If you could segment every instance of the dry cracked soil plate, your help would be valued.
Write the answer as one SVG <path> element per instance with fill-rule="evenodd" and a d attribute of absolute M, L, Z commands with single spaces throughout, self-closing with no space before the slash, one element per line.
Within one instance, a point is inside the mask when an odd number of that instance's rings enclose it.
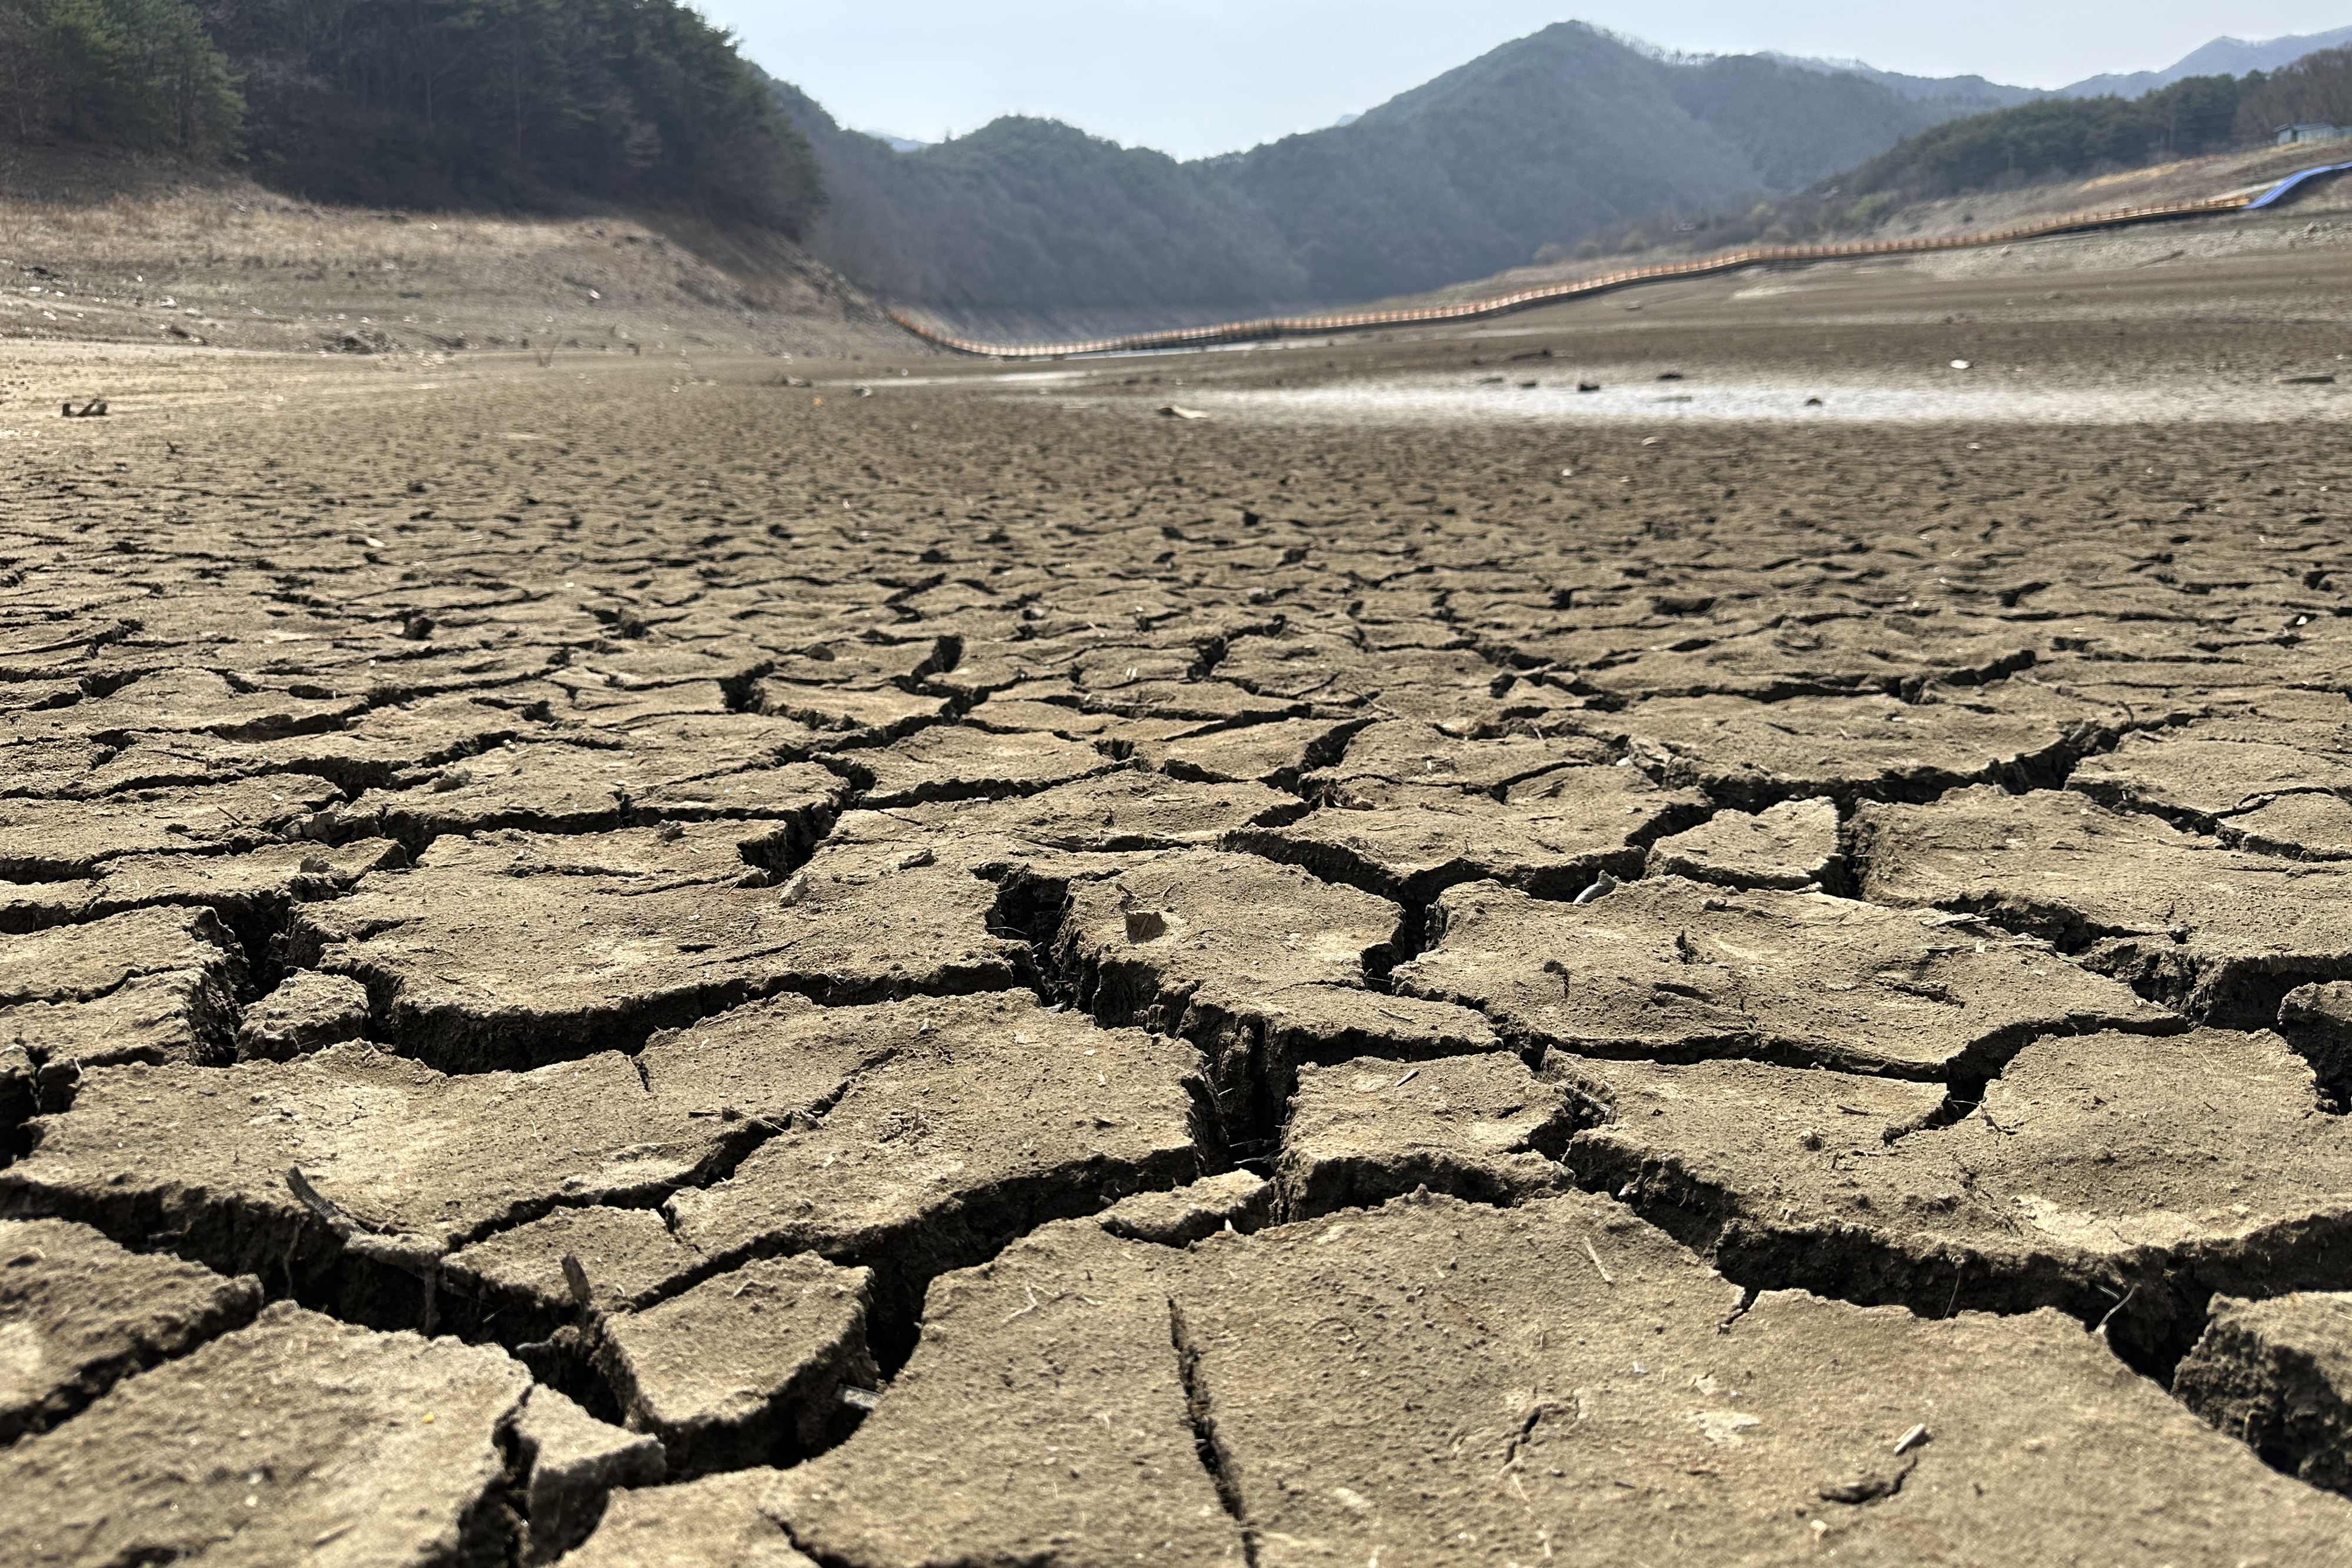
<path fill-rule="evenodd" d="M 1148 417 L 1189 362 L 1066 367 L 1092 390 L 1055 398 L 856 371 L 870 398 L 816 392 L 696 344 L 696 367 L 561 348 L 564 366 L 319 361 L 300 373 L 243 358 L 107 360 L 119 417 L 0 445 L 0 1486 L 17 1540 L 60 1562 L 899 1564 L 1197 1563 L 2339 1563 L 2352 1052 L 2352 706 L 2338 457 L 2324 423 L 2154 424 L 1748 423 L 1412 428 Z M 1433 339 L 1204 361 L 1187 402 L 1366 365 L 1455 377 L 1495 345 Z M 1706 297 L 1579 329 L 1598 367 L 1728 343 Z M 1809 323 L 1794 355 L 1943 364 L 1953 328 Z M 2213 381 L 2210 351 L 2143 319 L 2139 379 Z M 2050 320 L 2014 351 L 2110 359 L 2117 328 Z M 2235 329 L 2247 354 L 2306 352 L 2256 304 Z"/>

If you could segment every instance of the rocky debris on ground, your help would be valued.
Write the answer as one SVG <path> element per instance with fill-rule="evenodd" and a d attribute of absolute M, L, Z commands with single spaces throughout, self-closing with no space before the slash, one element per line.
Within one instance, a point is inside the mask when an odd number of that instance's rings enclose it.
<path fill-rule="evenodd" d="M 551 1563 L 584 1540 L 597 1528 L 608 1494 L 616 1489 L 658 1485 L 666 1479 L 665 1451 L 656 1438 L 620 1430 L 596 1419 L 553 1388 L 535 1383 L 512 1425 L 514 1457 L 528 1477 L 523 1498 L 528 1522 L 526 1563 Z"/>
<path fill-rule="evenodd" d="M 2010 795 L 1989 787 L 1952 792 L 1932 805 L 1864 805 L 1853 824 L 1860 894 L 1878 904 L 1980 914 L 2018 933 L 2045 938 L 2086 968 L 2119 978 L 2145 995 L 2218 1027 L 2250 1029 L 2271 1025 L 2284 994 L 2303 984 L 2352 977 L 2352 875 L 2335 866 L 2281 860 L 2230 849 L 2149 815 L 2112 810 L 2069 789 Z"/>
<path fill-rule="evenodd" d="M 627 1429 L 657 1437 L 669 1476 L 679 1479 L 762 1464 L 785 1464 L 829 1447 L 856 1426 L 856 1412 L 845 1391 L 872 1391 L 881 1381 L 866 1346 L 870 1272 L 802 1256 L 753 1260 L 641 1311 L 604 1316 L 594 1328 L 595 1364 L 625 1412 Z"/>
<path fill-rule="evenodd" d="M 1558 1162 L 1578 1119 L 1573 1100 L 1551 1084 L 1538 1081 L 1515 1055 L 1497 1052 L 1404 1065 L 1377 1057 L 1299 1069 L 1275 1167 L 1279 1211 L 1286 1220 L 1306 1219 L 1343 1208 L 1371 1207 L 1420 1188 L 1506 1207 L 1570 1186 L 1567 1171 Z"/>
<path fill-rule="evenodd" d="M 499 1563 L 514 1532 L 504 1495 L 509 1463 L 500 1438 L 532 1387 L 525 1368 L 498 1349 L 365 1330 L 280 1301 L 265 1309 L 251 1325 L 214 1340 L 184 1357 L 122 1383 L 71 1422 L 0 1453 L 0 1474 L 16 1540 L 29 1560 L 76 1565 L 205 1558 L 226 1539 L 242 1561 L 292 1563 L 330 1552 L 341 1560 L 414 1565 Z"/>
<path fill-rule="evenodd" d="M 2207 1296 L 2352 1286 L 2352 1264 L 2335 1238 L 2352 1229 L 2352 1131 L 2321 1110 L 2311 1070 L 2274 1035 L 2202 1030 L 2162 1038 L 2111 1032 L 2045 1038 L 2022 1049 L 1975 1103 L 1942 1107 L 1929 1090 L 1841 1073 L 1773 1069 L 1727 1078 L 1722 1065 L 1548 1060 L 1544 1070 L 1610 1108 L 1609 1121 L 1573 1138 L 1566 1160 L 1582 1183 L 1617 1192 L 1686 1234 L 1711 1236 L 1717 1265 L 1735 1280 L 1786 1281 L 1858 1301 L 1898 1301 L 1929 1316 L 1972 1308 L 2010 1312 L 2053 1305 L 2105 1330 L 2118 1348 L 2143 1364 L 2167 1367 L 2194 1343 Z M 2197 1105 L 2193 1120 L 2169 1107 Z"/>
<path fill-rule="evenodd" d="M 250 1277 L 232 1279 L 175 1259 L 129 1252 L 92 1229 L 59 1220 L 0 1220 L 0 1445 L 47 1429 L 106 1393 L 117 1381 L 249 1322 L 261 1306 L 260 1286 Z"/>
<path fill-rule="evenodd" d="M 1840 847 L 1840 823 L 1835 807 L 1827 800 L 1789 800 L 1753 814 L 1734 810 L 1721 810 L 1698 826 L 1652 843 L 1645 864 L 1646 875 L 1679 877 L 1736 888 L 1844 892 L 1844 859 Z"/>
<path fill-rule="evenodd" d="M 2042 943 L 1818 893 L 1736 892 L 1671 876 L 1633 882 L 1583 904 L 1544 900 L 1486 883 L 1450 890 L 1433 911 L 1435 942 L 1392 976 L 1399 993 L 1478 1009 L 1515 1047 L 1674 1061 L 1735 1057 L 1921 1078 L 1992 1074 L 2022 1045 L 2042 1036 L 2109 1028 L 2179 1031 L 2186 1022 L 2114 982 L 2062 961 Z"/>
<path fill-rule="evenodd" d="M 2292 1292 L 2264 1301 L 2216 1297 L 2203 1335 L 2174 1372 L 2174 1396 L 2221 1433 L 2245 1442 L 2274 1468 L 2337 1492 L 2352 1491 L 2352 1292 Z"/>

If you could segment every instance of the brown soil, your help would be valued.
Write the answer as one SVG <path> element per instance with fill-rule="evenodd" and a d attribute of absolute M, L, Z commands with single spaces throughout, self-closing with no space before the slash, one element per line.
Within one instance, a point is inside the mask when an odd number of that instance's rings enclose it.
<path fill-rule="evenodd" d="M 2342 1563 L 2352 1211 L 2352 641 L 2343 392 L 2337 375 L 2352 251 L 2310 211 L 1937 264 L 1713 279 L 1466 330 L 1020 370 L 898 356 L 781 369 L 768 355 L 338 356 L 60 337 L 0 344 L 0 1482 L 34 1561 L 367 1561 L 819 1563 L 2105 1562 Z"/>
<path fill-rule="evenodd" d="M 0 157 L 0 345 L 96 341 L 350 356 L 433 366 L 497 353 L 555 356 L 740 354 L 846 356 L 907 341 L 859 291 L 779 235 L 734 231 L 688 214 L 585 209 L 562 216 L 349 208 L 303 202 L 215 169 L 86 151 L 20 149 Z"/>

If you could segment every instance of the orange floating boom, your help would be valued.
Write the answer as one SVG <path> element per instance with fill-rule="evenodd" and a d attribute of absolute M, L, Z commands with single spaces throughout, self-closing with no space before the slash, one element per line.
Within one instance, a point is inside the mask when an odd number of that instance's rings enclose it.
<path fill-rule="evenodd" d="M 976 340 L 946 333 L 897 309 L 889 319 L 921 339 L 956 352 L 1001 359 L 1030 359 L 1187 348 L 1481 319 L 1654 281 L 1697 277 L 1759 265 L 1852 258 L 1981 247 L 2074 232 L 2216 214 L 2251 207 L 2291 181 L 2263 193 L 2238 193 L 2188 202 L 2074 214 L 1992 232 L 1811 246 L 1757 246 L 1676 262 L 1636 267 L 1476 300 L 1402 309 L 1272 318 L 1056 344 L 1005 344 Z"/>

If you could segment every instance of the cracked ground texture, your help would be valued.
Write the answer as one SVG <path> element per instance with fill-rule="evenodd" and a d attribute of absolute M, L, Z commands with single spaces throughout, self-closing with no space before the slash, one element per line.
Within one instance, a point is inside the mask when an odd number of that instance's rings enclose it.
<path fill-rule="evenodd" d="M 16 422 L 0 447 L 0 1562 L 950 1567 L 957 1564 L 2329 1563 L 2352 1556 L 2352 630 L 2341 431 L 2324 388 L 2299 418 L 2142 420 L 1308 421 L 1279 396 L 1409 375 L 1475 392 L 1510 354 L 1583 355 L 1621 382 L 1952 358 L 1956 329 L 1904 303 L 1730 337 L 1706 323 L 1735 278 L 1633 319 L 1599 303 L 1479 335 L 1077 366 L 1041 382 L 982 365 L 786 386 L 768 362 L 415 371 L 116 351 L 104 423 Z M 1978 329 L 2033 375 L 2210 376 L 2222 335 L 2179 308 Z M 2252 278 L 2231 354 L 2308 333 Z"/>

